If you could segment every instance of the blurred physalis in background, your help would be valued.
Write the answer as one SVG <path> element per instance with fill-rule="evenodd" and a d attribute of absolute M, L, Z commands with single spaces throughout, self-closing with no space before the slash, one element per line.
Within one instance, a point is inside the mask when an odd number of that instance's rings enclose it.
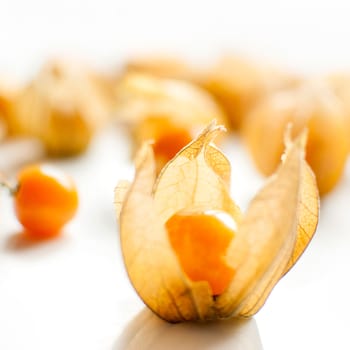
<path fill-rule="evenodd" d="M 213 95 L 228 114 L 233 129 L 240 129 L 243 121 L 248 113 L 261 98 L 281 88 L 294 85 L 299 83 L 300 78 L 295 75 L 273 67 L 236 56 L 231 55 L 223 57 L 205 70 L 200 77 L 199 84 L 207 90 Z"/>
<path fill-rule="evenodd" d="M 118 82 L 116 88 L 116 99 L 115 110 L 117 118 L 127 126 L 131 133 L 136 149 L 145 139 L 153 142 L 158 171 L 168 161 L 192 139 L 200 129 L 214 119 L 223 124 L 227 124 L 226 115 L 208 93 L 189 82 L 162 78 L 144 74 L 130 73 L 122 77 Z"/>
<path fill-rule="evenodd" d="M 211 63 L 203 65 L 191 65 L 182 60 L 164 56 L 133 59 L 126 65 L 126 71 L 133 72 L 143 72 L 162 77 L 166 77 L 189 81 L 201 87 L 209 92 L 223 109 L 226 113 L 230 122 L 230 126 L 234 129 L 240 129 L 241 124 L 246 115 L 258 100 L 262 97 L 278 89 L 299 84 L 301 78 L 295 74 L 288 73 L 284 70 L 280 69 L 235 55 L 227 55 Z"/>
<path fill-rule="evenodd" d="M 18 91 L 7 107 L 6 116 L 8 131 L 11 136 L 22 136 L 39 138 L 44 144 L 49 155 L 64 156 L 77 154 L 83 152 L 87 147 L 94 133 L 110 119 L 110 102 L 102 86 L 93 72 L 83 65 L 56 61 L 46 64 L 32 81 L 22 89 Z"/>
<path fill-rule="evenodd" d="M 265 175 L 271 175 L 278 166 L 283 150 L 283 136 L 288 122 L 293 124 L 292 130 L 294 135 L 298 134 L 303 128 L 308 127 L 308 140 L 306 148 L 306 159 L 315 173 L 320 194 L 324 194 L 332 190 L 342 176 L 349 151 L 349 136 L 346 113 L 344 106 L 339 99 L 325 83 L 320 81 L 311 81 L 295 89 L 289 89 L 275 93 L 262 100 L 245 119 L 242 134 L 244 140 L 258 169 Z"/>

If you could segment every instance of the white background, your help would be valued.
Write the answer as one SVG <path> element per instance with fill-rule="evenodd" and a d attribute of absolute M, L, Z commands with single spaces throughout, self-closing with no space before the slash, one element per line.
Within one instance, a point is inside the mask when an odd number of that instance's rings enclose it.
<path fill-rule="evenodd" d="M 38 1 L 0 0 L 0 75 L 24 80 L 30 77 L 47 58 L 61 56 L 81 58 L 102 69 L 112 69 L 129 56 L 141 52 L 173 52 L 197 61 L 210 59 L 223 51 L 234 50 L 245 53 L 311 74 L 333 70 L 350 68 L 350 29 L 348 1 L 276 1 L 142 1 Z M 0 349 L 8 350 L 27 349 L 118 349 L 118 337 L 124 334 L 129 321 L 139 317 L 142 305 L 129 284 L 121 261 L 116 223 L 113 208 L 113 189 L 119 179 L 132 176 L 132 166 L 129 160 L 128 142 L 119 130 L 110 130 L 98 136 L 86 155 L 78 160 L 58 162 L 74 176 L 79 186 L 81 205 L 77 218 L 68 226 L 62 238 L 48 243 L 33 245 L 20 239 L 17 233 L 20 229 L 14 218 L 10 200 L 3 193 L 0 208 Z M 265 306 L 255 318 L 264 348 L 268 350 L 293 349 L 350 349 L 348 313 L 349 312 L 350 222 L 348 211 L 350 194 L 350 170 L 349 165 L 340 185 L 322 201 L 319 229 L 308 250 L 295 267 L 276 287 Z M 232 193 L 244 209 L 263 181 L 253 168 L 247 155 L 237 139 L 226 144 L 226 150 L 233 164 L 233 180 Z M 146 348 L 146 340 L 138 348 Z"/>

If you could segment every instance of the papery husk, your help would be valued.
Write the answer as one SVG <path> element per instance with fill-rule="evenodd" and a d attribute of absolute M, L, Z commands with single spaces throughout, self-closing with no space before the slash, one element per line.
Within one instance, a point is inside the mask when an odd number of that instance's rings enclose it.
<path fill-rule="evenodd" d="M 287 146 L 284 163 L 252 202 L 247 213 L 243 218 L 239 209 L 229 196 L 229 182 L 230 164 L 224 155 L 210 143 L 222 129 L 212 124 L 203 131 L 201 135 L 185 148 L 167 165 L 156 180 L 152 149 L 146 144 L 138 154 L 135 178 L 129 188 L 124 181 L 116 191 L 117 210 L 121 209 L 119 221 L 122 250 L 126 268 L 131 282 L 142 300 L 160 317 L 171 322 L 177 322 L 195 320 L 208 320 L 232 317 L 247 317 L 258 311 L 273 287 L 283 275 L 295 262 L 313 235 L 317 223 L 318 207 L 318 199 L 317 190 L 313 176 L 304 159 L 305 134 Z M 227 263 L 235 269 L 235 274 L 229 288 L 221 295 L 214 299 L 207 281 L 193 282 L 185 275 L 175 254 L 170 245 L 165 225 L 166 221 L 179 210 L 198 208 L 204 210 L 219 210 L 228 213 L 238 224 L 238 230 L 228 250 L 226 259 Z M 308 221 L 308 214 L 313 218 Z"/>
<path fill-rule="evenodd" d="M 202 320 L 215 318 L 215 313 L 213 309 L 214 302 L 207 282 L 193 282 L 184 274 L 170 245 L 164 225 L 167 218 L 178 210 L 176 203 L 186 202 L 190 205 L 197 204 L 211 208 L 215 206 L 213 198 L 204 197 L 205 193 L 197 192 L 191 194 L 186 188 L 176 188 L 181 182 L 170 183 L 172 179 L 177 180 L 176 174 L 179 168 L 189 165 L 189 169 L 183 169 L 187 172 L 197 161 L 198 151 L 200 152 L 200 167 L 206 169 L 204 180 L 204 172 L 198 172 L 198 178 L 203 184 L 205 180 L 215 182 L 221 189 L 218 194 L 216 206 L 220 208 L 229 206 L 228 211 L 232 208 L 239 211 L 230 200 L 227 190 L 227 173 L 229 164 L 225 158 L 219 156 L 218 160 L 224 163 L 220 166 L 225 169 L 222 173 L 225 181 L 206 164 L 205 160 L 204 145 L 208 145 L 219 130 L 211 126 L 189 147 L 185 149 L 164 169 L 155 186 L 155 169 L 153 155 L 150 145 L 145 145 L 140 152 L 136 161 L 137 165 L 135 178 L 125 198 L 120 215 L 120 231 L 123 255 L 128 274 L 136 290 L 144 302 L 157 314 L 162 318 L 171 322 L 186 321 L 195 319 Z M 169 197 L 170 205 L 164 205 L 163 200 L 167 200 L 167 189 L 172 187 L 176 192 L 177 197 Z M 117 188 L 116 195 L 120 193 Z M 214 148 L 210 148 L 212 153 Z M 221 168 L 218 164 L 217 169 Z M 175 177 L 171 176 L 172 172 Z M 142 222 L 138 218 L 142 218 Z"/>
<path fill-rule="evenodd" d="M 129 73 L 122 77 L 119 81 L 116 87 L 116 101 L 115 110 L 118 118 L 131 127 L 137 126 L 141 121 L 151 117 L 167 118 L 173 121 L 179 125 L 191 129 L 201 129 L 213 119 L 217 120 L 218 123 L 225 124 L 226 116 L 208 93 L 196 86 L 187 82 L 156 77 L 147 74 Z"/>
<path fill-rule="evenodd" d="M 93 75 L 88 69 L 60 62 L 53 62 L 48 64 L 40 71 L 38 75 L 23 91 L 17 98 L 12 111 L 12 118 L 9 124 L 11 134 L 16 135 L 36 137 L 42 141 L 50 155 L 59 156 L 73 155 L 85 151 L 91 139 L 97 130 L 107 122 L 110 113 L 106 97 L 103 93 Z"/>
<path fill-rule="evenodd" d="M 158 173 L 171 158 L 203 129 L 208 123 L 214 119 L 221 123 L 226 124 L 226 116 L 210 95 L 206 92 L 193 84 L 183 81 L 161 78 L 143 74 L 129 73 L 120 80 L 116 88 L 116 101 L 115 110 L 118 120 L 126 126 L 130 134 L 134 150 L 138 149 L 144 141 L 152 140 L 155 144 L 155 155 Z M 158 152 L 156 149 L 157 141 L 162 142 Z"/>
<path fill-rule="evenodd" d="M 347 127 L 348 133 L 348 137 L 350 140 L 350 72 L 342 72 L 344 73 L 338 72 L 340 73 L 334 73 L 328 76 L 326 80 L 335 93 L 339 98 L 343 104 L 346 112 Z"/>
<path fill-rule="evenodd" d="M 242 130 L 242 135 L 245 142 L 259 171 L 266 175 L 271 175 L 278 166 L 283 150 L 283 139 L 287 123 L 293 123 L 293 136 L 297 135 L 303 128 L 307 127 L 309 131 L 308 142 L 306 148 L 306 159 L 315 173 L 320 193 L 325 194 L 332 190 L 341 178 L 348 155 L 350 139 L 348 133 L 346 113 L 343 105 L 330 89 L 323 83 L 319 81 L 311 81 L 296 89 L 285 90 L 272 95 L 261 101 L 251 112 L 245 121 Z"/>
<path fill-rule="evenodd" d="M 289 141 L 282 164 L 260 192 L 254 198 L 242 220 L 235 238 L 228 250 L 227 259 L 236 271 L 236 273 L 230 286 L 217 300 L 217 306 L 220 313 L 227 316 L 248 317 L 253 316 L 262 307 L 273 288 L 279 280 L 295 263 L 303 252 L 310 241 L 317 227 L 319 207 L 319 198 L 314 174 L 304 159 L 304 152 L 307 133 L 303 132 L 293 143 Z"/>
<path fill-rule="evenodd" d="M 294 74 L 291 74 L 277 68 L 236 55 L 228 55 L 222 57 L 212 65 L 202 70 L 202 74 L 197 74 L 197 83 L 213 95 L 229 117 L 230 124 L 233 129 L 240 130 L 243 121 L 250 111 L 260 99 L 274 91 L 284 88 L 300 84 L 301 78 Z"/>

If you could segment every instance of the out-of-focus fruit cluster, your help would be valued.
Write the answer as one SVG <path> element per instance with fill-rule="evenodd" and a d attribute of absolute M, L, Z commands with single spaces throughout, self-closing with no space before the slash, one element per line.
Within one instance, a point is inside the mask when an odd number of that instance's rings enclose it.
<path fill-rule="evenodd" d="M 343 173 L 350 147 L 350 74 L 340 73 L 310 79 L 275 68 L 235 56 L 227 56 L 208 66 L 198 68 L 173 59 L 163 58 L 132 60 L 126 67 L 127 72 L 141 72 L 155 75 L 162 78 L 167 77 L 189 81 L 207 91 L 214 99 L 226 114 L 228 122 L 226 126 L 237 132 L 242 138 L 258 170 L 265 175 L 271 175 L 277 167 L 284 149 L 283 136 L 287 127 L 291 124 L 292 134 L 297 135 L 303 128 L 307 128 L 309 132 L 306 157 L 316 175 L 320 193 L 325 194 L 332 190 L 339 181 Z"/>
<path fill-rule="evenodd" d="M 170 57 L 148 57 L 129 60 L 118 73 L 106 77 L 81 64 L 74 64 L 63 62 L 52 62 L 45 65 L 30 82 L 23 86 L 12 87 L 4 82 L 0 82 L 0 140 L 9 137 L 33 137 L 42 141 L 49 155 L 59 156 L 74 155 L 85 151 L 96 132 L 112 121 L 124 126 L 128 131 L 135 149 L 145 140 L 152 140 L 158 171 L 206 125 L 213 119 L 242 137 L 259 171 L 265 175 L 271 175 L 279 163 L 283 150 L 283 135 L 288 124 L 292 123 L 292 134 L 297 135 L 303 127 L 308 129 L 307 159 L 316 174 L 321 195 L 328 192 L 339 182 L 347 159 L 350 140 L 350 74 L 337 73 L 315 79 L 305 78 L 287 71 L 232 55 L 221 58 L 207 65 L 195 65 Z"/>

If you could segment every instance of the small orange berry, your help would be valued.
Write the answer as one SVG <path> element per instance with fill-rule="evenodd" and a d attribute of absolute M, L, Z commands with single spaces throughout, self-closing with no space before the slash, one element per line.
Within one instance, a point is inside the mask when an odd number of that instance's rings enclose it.
<path fill-rule="evenodd" d="M 164 165 L 170 160 L 184 147 L 193 140 L 192 139 L 190 132 L 184 128 L 178 127 L 172 126 L 174 127 L 165 128 L 154 140 L 153 149 L 157 160 Z"/>
<path fill-rule="evenodd" d="M 17 176 L 18 182 L 18 189 L 14 196 L 15 211 L 18 219 L 29 235 L 35 238 L 47 238 L 55 236 L 59 234 L 62 228 L 75 214 L 78 206 L 78 194 L 73 180 L 66 174 L 59 169 L 48 165 L 34 165 L 23 168 Z"/>
<path fill-rule="evenodd" d="M 190 142 L 192 141 L 192 134 L 190 129 L 167 118 L 159 117 L 150 117 L 143 120 L 135 131 L 135 135 L 136 139 L 139 144 L 146 140 L 152 140 L 154 153 L 157 166 L 157 172 L 159 173 L 166 163 L 170 160 L 184 147 Z"/>
<path fill-rule="evenodd" d="M 166 224 L 170 242 L 178 258 L 183 270 L 192 281 L 207 281 L 212 291 L 212 295 L 219 295 L 223 293 L 229 285 L 234 275 L 234 269 L 226 263 L 225 258 L 226 251 L 235 234 L 235 232 L 231 224 L 232 218 L 227 214 L 223 212 L 184 213 L 176 214 L 169 219 Z"/>

